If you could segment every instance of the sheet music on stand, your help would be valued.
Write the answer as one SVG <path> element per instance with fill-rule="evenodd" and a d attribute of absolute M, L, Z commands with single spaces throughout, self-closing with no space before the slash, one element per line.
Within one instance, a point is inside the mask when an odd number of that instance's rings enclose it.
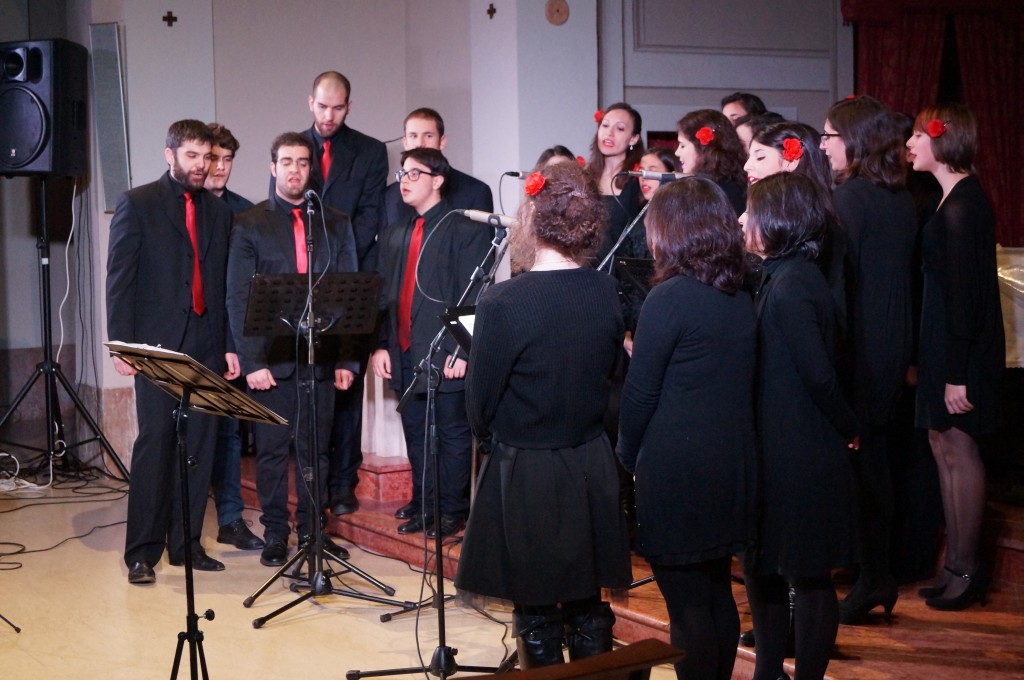
<path fill-rule="evenodd" d="M 288 421 L 235 388 L 223 378 L 183 353 L 149 345 L 113 341 L 104 343 L 111 353 L 130 365 L 179 402 L 186 388 L 190 391 L 189 407 L 200 412 L 286 426 Z"/>
<path fill-rule="evenodd" d="M 471 348 L 475 322 L 476 305 L 447 308 L 440 318 L 460 347 L 468 355 Z"/>
<path fill-rule="evenodd" d="M 378 312 L 378 300 L 383 281 L 377 272 L 330 273 L 317 277 L 313 291 L 313 310 L 332 310 L 332 318 L 318 318 L 318 333 L 333 335 L 361 335 L 373 332 Z M 303 274 L 256 274 L 250 283 L 249 304 L 247 308 L 243 332 L 248 336 L 277 336 L 294 334 L 294 321 L 303 319 L 303 309 L 307 295 L 307 276 Z"/>

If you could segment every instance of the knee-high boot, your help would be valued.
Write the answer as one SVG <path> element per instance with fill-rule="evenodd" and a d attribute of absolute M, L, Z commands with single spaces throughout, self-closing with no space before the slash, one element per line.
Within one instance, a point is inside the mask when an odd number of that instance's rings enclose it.
<path fill-rule="evenodd" d="M 564 663 L 562 648 L 566 637 L 562 615 L 537 615 L 513 613 L 513 636 L 516 640 L 520 668 L 524 670 L 550 665 Z"/>
<path fill-rule="evenodd" d="M 608 602 L 599 602 L 580 612 L 568 612 L 566 618 L 566 637 L 571 661 L 586 658 L 612 650 L 612 629 L 615 621 L 615 617 Z"/>

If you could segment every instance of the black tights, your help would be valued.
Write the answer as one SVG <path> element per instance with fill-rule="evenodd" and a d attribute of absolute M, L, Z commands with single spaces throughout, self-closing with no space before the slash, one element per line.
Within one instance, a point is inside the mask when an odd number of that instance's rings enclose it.
<path fill-rule="evenodd" d="M 670 619 L 670 637 L 672 644 L 685 651 L 684 658 L 674 665 L 678 680 L 729 680 L 734 666 L 739 628 L 739 618 L 731 587 L 730 564 L 731 558 L 725 557 L 714 560 L 682 566 L 652 565 L 656 581 L 665 599 Z"/>
<path fill-rule="evenodd" d="M 745 582 L 754 625 L 756 658 L 754 680 L 776 680 L 784 675 L 783 666 L 789 634 L 790 611 L 789 602 L 789 585 L 793 586 L 795 593 L 794 623 L 796 650 L 796 671 L 794 680 L 819 680 L 824 677 L 835 642 L 838 629 L 838 605 L 834 587 L 829 576 L 793 579 L 790 585 L 781 575 L 759 575 L 746 573 Z"/>

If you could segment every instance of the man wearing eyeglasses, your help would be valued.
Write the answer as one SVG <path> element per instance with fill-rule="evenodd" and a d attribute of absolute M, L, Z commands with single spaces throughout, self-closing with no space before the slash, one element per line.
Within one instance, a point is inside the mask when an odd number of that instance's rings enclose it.
<path fill-rule="evenodd" d="M 493 230 L 459 215 L 449 215 L 452 208 L 445 195 L 452 169 L 440 150 L 420 147 L 402 153 L 402 169 L 397 174 L 403 202 L 413 210 L 410 217 L 392 224 L 381 234 L 379 268 L 385 282 L 381 303 L 387 307 L 378 346 L 370 361 L 375 373 L 401 395 L 412 385 L 415 367 L 428 353 L 431 342 L 441 328 L 440 316 L 448 306 L 455 306 L 488 251 Z M 467 361 L 458 357 L 456 343 L 449 335 L 433 359 L 434 371 L 425 372 L 400 415 L 412 470 L 412 503 L 399 511 L 407 521 L 396 529 L 403 535 L 428 531 L 428 535 L 450 536 L 463 528 L 469 507 L 468 497 L 472 440 L 465 407 L 464 379 Z M 438 444 L 440 517 L 434 517 L 432 476 L 426 472 L 425 418 L 427 407 L 427 373 L 443 374 L 434 406 Z"/>
<path fill-rule="evenodd" d="M 444 121 L 436 110 L 424 107 L 416 109 L 409 113 L 404 120 L 402 143 L 405 151 L 420 147 L 436 149 L 443 152 L 447 144 Z M 448 187 L 447 201 L 455 208 L 479 210 L 488 213 L 493 213 L 493 199 L 490 187 L 483 182 L 452 167 Z M 388 225 L 412 215 L 412 210 L 402 199 L 399 181 L 387 186 L 384 196 L 385 225 Z"/>

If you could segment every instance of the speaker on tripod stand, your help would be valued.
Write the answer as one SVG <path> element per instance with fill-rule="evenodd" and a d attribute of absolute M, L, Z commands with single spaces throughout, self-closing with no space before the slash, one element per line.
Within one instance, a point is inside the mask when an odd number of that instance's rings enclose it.
<path fill-rule="evenodd" d="M 38 251 L 43 359 L 0 419 L 0 431 L 41 376 L 44 381 L 47 449 L 29 445 L 19 445 L 52 456 L 62 456 L 69 449 L 97 440 L 106 451 L 126 481 L 128 472 L 54 359 L 52 348 L 49 236 L 46 195 L 48 178 L 84 176 L 88 172 L 86 98 L 88 53 L 84 47 L 64 39 L 0 43 L 0 177 L 38 176 Z M 58 380 L 95 436 L 69 446 L 65 441 L 57 388 Z"/>

